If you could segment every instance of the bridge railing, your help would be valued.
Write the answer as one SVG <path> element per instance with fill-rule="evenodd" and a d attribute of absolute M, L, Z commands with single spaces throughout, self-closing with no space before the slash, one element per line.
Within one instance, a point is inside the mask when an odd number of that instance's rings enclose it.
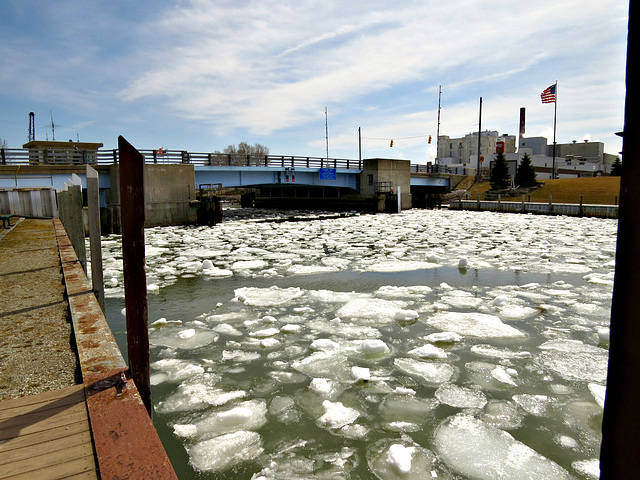
<path fill-rule="evenodd" d="M 191 152 L 183 150 L 144 149 L 138 151 L 144 155 L 146 163 L 167 164 L 190 164 L 202 166 L 228 166 L 243 167 L 247 166 L 309 168 L 350 169 L 362 170 L 363 162 L 359 160 L 316 157 L 270 155 L 255 155 Z M 0 153 L 0 165 L 104 165 L 117 164 L 119 156 L 117 149 L 110 150 L 104 149 L 93 151 L 54 148 L 42 149 L 17 149 L 1 148 Z M 442 164 L 411 164 L 411 173 L 437 173 L 465 175 L 467 169 L 463 167 L 453 167 Z"/>

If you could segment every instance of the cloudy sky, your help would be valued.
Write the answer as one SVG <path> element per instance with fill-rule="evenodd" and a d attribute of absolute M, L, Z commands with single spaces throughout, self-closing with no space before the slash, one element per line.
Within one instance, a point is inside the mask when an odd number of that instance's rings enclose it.
<path fill-rule="evenodd" d="M 14 149 L 28 140 L 28 112 L 35 111 L 36 139 L 52 139 L 51 115 L 54 119 L 56 140 L 96 141 L 114 149 L 121 134 L 139 149 L 158 148 L 211 152 L 242 141 L 265 144 L 273 154 L 325 157 L 326 153 L 325 121 L 328 117 L 329 157 L 358 159 L 358 128 L 362 128 L 362 157 L 406 158 L 421 164 L 434 157 L 437 127 L 438 89 L 442 86 L 440 134 L 458 137 L 477 130 L 479 99 L 483 98 L 482 128 L 517 135 L 520 107 L 527 108 L 526 135 L 553 138 L 553 104 L 541 104 L 541 90 L 558 81 L 557 141 L 561 143 L 586 139 L 605 142 L 606 153 L 618 153 L 622 142 L 613 134 L 623 128 L 628 2 L 620 0 L 506 1 L 449 0 L 361 1 L 127 0 L 81 1 L 1 0 L 0 13 L 0 136 Z"/>

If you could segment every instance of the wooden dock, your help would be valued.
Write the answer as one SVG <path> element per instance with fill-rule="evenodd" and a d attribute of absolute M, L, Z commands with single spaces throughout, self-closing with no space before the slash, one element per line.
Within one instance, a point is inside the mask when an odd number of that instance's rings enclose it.
<path fill-rule="evenodd" d="M 0 402 L 0 479 L 20 480 L 25 479 L 51 480 L 58 479 L 89 480 L 98 478 L 83 385 L 78 385 L 62 389 Z"/>

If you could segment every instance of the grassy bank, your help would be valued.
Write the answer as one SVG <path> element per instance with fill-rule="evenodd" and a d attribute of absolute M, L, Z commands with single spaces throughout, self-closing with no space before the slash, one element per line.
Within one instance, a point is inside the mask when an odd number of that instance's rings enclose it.
<path fill-rule="evenodd" d="M 620 177 L 590 177 L 588 178 L 572 178 L 566 179 L 544 180 L 545 185 L 527 195 L 524 199 L 534 202 L 548 202 L 550 194 L 554 203 L 579 203 L 582 195 L 584 204 L 615 205 L 619 198 L 620 182 Z M 474 184 L 469 190 L 471 194 L 471 199 L 476 199 L 478 194 L 483 200 L 485 192 L 490 189 L 489 181 Z M 513 199 L 520 201 L 521 195 Z"/>

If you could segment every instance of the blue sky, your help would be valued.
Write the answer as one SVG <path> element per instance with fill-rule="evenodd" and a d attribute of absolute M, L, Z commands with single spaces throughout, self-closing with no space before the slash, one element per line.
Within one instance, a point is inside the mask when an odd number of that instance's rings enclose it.
<path fill-rule="evenodd" d="M 587 139 L 605 142 L 605 152 L 618 154 L 622 141 L 613 134 L 623 129 L 628 3 L 620 0 L 512 1 L 479 2 L 475 0 L 339 1 L 146 0 L 64 1 L 3 0 L 0 4 L 0 135 L 12 149 L 20 147 L 28 140 L 28 112 L 35 111 L 36 139 L 52 139 L 50 111 L 54 119 L 56 140 L 102 141 L 106 148 L 115 148 L 120 134 L 140 149 L 159 148 L 211 152 L 242 141 L 266 145 L 272 154 L 325 157 L 325 106 L 328 112 L 329 157 L 358 158 L 358 127 L 362 129 L 362 157 L 406 158 L 420 164 L 435 157 L 439 84 L 443 86 L 440 133 L 455 138 L 477 130 L 479 98 L 483 98 L 482 128 L 517 135 L 520 107 L 526 107 L 526 136 L 553 136 L 553 104 L 541 104 L 541 91 L 558 80 L 558 143 Z"/>

